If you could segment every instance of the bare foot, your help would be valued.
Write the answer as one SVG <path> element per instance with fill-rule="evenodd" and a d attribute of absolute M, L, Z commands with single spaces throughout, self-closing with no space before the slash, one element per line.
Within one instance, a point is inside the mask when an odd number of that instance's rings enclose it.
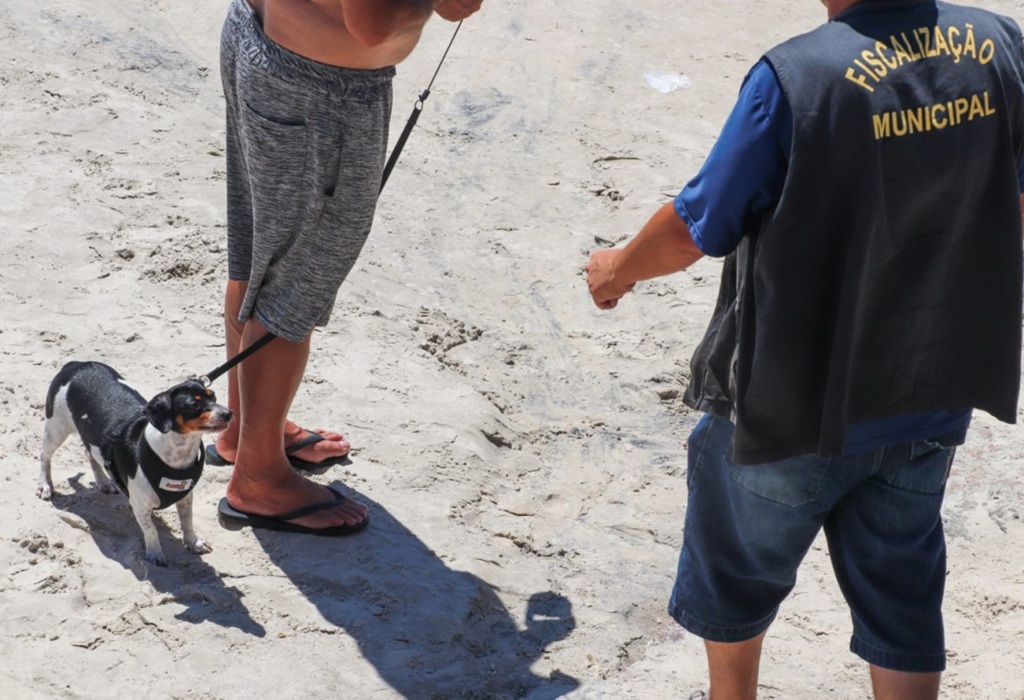
<path fill-rule="evenodd" d="M 323 436 L 323 440 L 289 453 L 294 457 L 312 463 L 317 463 L 328 459 L 343 457 L 351 450 L 351 444 L 342 434 L 330 430 L 318 429 L 315 432 Z M 217 452 L 226 462 L 234 462 L 237 456 L 238 440 L 237 423 L 233 423 L 228 429 L 218 434 L 215 444 Z M 310 436 L 311 432 L 288 420 L 286 424 L 284 441 L 286 448 L 293 444 Z"/>
<path fill-rule="evenodd" d="M 282 477 L 271 481 L 254 481 L 239 475 L 247 470 L 237 465 L 227 488 L 227 501 L 233 508 L 246 513 L 273 517 L 315 504 L 332 502 L 336 497 L 328 488 L 303 477 L 289 467 L 274 471 Z M 343 502 L 335 507 L 314 513 L 289 521 L 313 529 L 359 524 L 367 517 L 368 508 L 365 504 L 347 497 Z"/>
<path fill-rule="evenodd" d="M 289 450 L 288 454 L 306 462 L 319 463 L 326 460 L 344 457 L 351 450 L 351 444 L 338 432 L 317 428 L 313 433 L 319 434 L 324 439 L 297 450 Z M 309 438 L 312 433 L 290 422 L 286 426 L 285 444 L 286 448 L 302 440 Z"/>

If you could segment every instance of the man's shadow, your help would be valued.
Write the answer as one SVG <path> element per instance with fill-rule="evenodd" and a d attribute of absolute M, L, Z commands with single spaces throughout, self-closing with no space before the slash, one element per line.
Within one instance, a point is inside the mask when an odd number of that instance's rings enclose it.
<path fill-rule="evenodd" d="M 158 567 L 145 561 L 142 535 L 127 499 L 123 494 L 106 494 L 93 487 L 81 484 L 81 472 L 67 480 L 75 492 L 69 495 L 55 492 L 50 503 L 58 510 L 76 516 L 88 525 L 88 530 L 102 554 L 130 571 L 140 580 L 146 580 L 159 591 L 172 596 L 175 601 L 186 608 L 175 617 L 189 623 L 210 622 L 229 628 L 234 628 L 257 637 L 265 637 L 265 628 L 253 619 L 241 600 L 242 594 L 238 589 L 225 585 L 218 573 L 200 557 L 188 551 L 179 537 L 170 532 L 163 517 L 177 518 L 176 508 L 166 509 L 154 519 L 168 563 L 168 567 Z"/>
<path fill-rule="evenodd" d="M 409 700 L 454 700 L 467 698 L 553 700 L 579 687 L 578 680 L 556 671 L 548 678 L 536 675 L 529 669 L 551 643 L 564 639 L 576 627 L 569 600 L 551 591 L 531 595 L 522 632 L 489 583 L 469 573 L 452 570 L 438 556 L 381 505 L 339 483 L 335 488 L 369 505 L 371 522 L 366 530 L 351 536 L 335 538 L 253 530 L 271 559 L 328 622 L 346 631 L 358 644 L 362 654 L 393 689 Z M 296 546 L 296 538 L 303 538 L 309 546 Z"/>

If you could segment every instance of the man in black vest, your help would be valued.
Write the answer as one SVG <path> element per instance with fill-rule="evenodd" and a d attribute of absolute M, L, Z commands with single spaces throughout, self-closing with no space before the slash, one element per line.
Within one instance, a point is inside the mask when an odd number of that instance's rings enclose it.
<path fill-rule="evenodd" d="M 637 282 L 685 269 L 704 255 L 725 256 L 719 300 L 705 337 L 695 353 L 686 404 L 705 413 L 689 437 L 688 501 L 682 550 L 669 612 L 682 626 L 706 640 L 712 700 L 754 699 L 763 638 L 815 537 L 824 528 L 835 573 L 854 620 L 850 649 L 869 663 L 877 700 L 936 699 L 945 660 L 942 605 L 946 552 L 940 509 L 956 446 L 963 443 L 974 408 L 1013 424 L 1021 385 L 1022 220 L 1024 173 L 1024 42 L 1014 21 L 984 11 L 927 0 L 826 0 L 830 22 L 769 51 L 747 76 L 739 100 L 700 173 L 623 248 L 595 252 L 587 265 L 589 290 L 599 308 L 611 309 Z"/>

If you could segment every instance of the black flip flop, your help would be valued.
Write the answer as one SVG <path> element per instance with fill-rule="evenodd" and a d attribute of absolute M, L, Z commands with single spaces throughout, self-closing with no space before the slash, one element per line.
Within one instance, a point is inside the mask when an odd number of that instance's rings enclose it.
<path fill-rule="evenodd" d="M 218 506 L 218 514 L 221 525 L 227 529 L 238 530 L 246 527 L 321 536 L 342 536 L 357 533 L 369 524 L 369 514 L 360 522 L 354 525 L 343 525 L 325 528 L 313 528 L 289 522 L 304 516 L 330 509 L 341 504 L 346 500 L 344 496 L 332 487 L 326 487 L 336 496 L 334 500 L 303 507 L 293 511 L 275 516 L 266 516 L 246 513 L 231 506 L 225 497 L 221 499 Z"/>
<path fill-rule="evenodd" d="M 309 435 L 287 447 L 285 451 L 290 463 L 295 469 L 311 471 L 347 463 L 349 454 L 329 458 L 316 462 L 304 460 L 292 454 L 304 448 L 322 441 L 326 438 L 322 435 L 311 430 Z M 217 450 L 214 443 L 206 445 L 205 452 L 205 463 L 212 466 L 232 466 L 233 462 L 223 458 Z"/>
<path fill-rule="evenodd" d="M 223 458 L 217 450 L 215 444 L 208 444 L 205 448 L 205 461 L 207 465 L 216 466 L 229 466 L 233 465 L 233 462 Z"/>
<path fill-rule="evenodd" d="M 285 452 L 290 462 L 295 469 L 308 470 L 314 470 L 318 469 L 346 463 L 348 459 L 348 453 L 340 456 L 327 458 L 319 461 L 307 461 L 295 456 L 294 453 L 304 448 L 325 440 L 324 436 L 316 432 L 307 430 L 310 434 L 306 437 L 286 447 Z"/>

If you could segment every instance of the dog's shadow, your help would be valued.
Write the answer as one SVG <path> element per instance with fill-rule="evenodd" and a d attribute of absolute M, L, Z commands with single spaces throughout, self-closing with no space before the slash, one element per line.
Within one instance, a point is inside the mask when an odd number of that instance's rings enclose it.
<path fill-rule="evenodd" d="M 67 479 L 74 492 L 70 494 L 54 493 L 51 503 L 58 510 L 78 517 L 84 522 L 102 554 L 125 567 L 140 580 L 146 580 L 159 591 L 172 597 L 174 601 L 186 608 L 175 616 L 185 622 L 196 623 L 206 621 L 259 637 L 265 637 L 265 628 L 253 619 L 241 601 L 242 593 L 237 589 L 226 585 L 215 570 L 200 557 L 188 551 L 179 537 L 171 532 L 160 514 L 154 518 L 168 563 L 167 567 L 157 566 L 145 561 L 142 537 L 127 498 L 121 494 L 105 494 L 92 486 L 81 484 L 84 471 Z M 176 509 L 172 507 L 162 512 L 177 519 Z"/>
<path fill-rule="evenodd" d="M 354 536 L 334 538 L 254 530 L 255 535 L 273 562 L 329 623 L 345 631 L 358 643 L 361 653 L 387 683 L 403 697 L 416 700 L 469 698 L 553 700 L 579 687 L 578 680 L 556 671 L 546 678 L 535 674 L 530 668 L 550 644 L 566 638 L 575 627 L 570 600 L 552 591 L 534 593 L 529 599 L 522 631 L 489 583 L 470 573 L 454 570 L 381 505 L 339 483 L 335 487 L 370 506 L 371 526 Z"/>

